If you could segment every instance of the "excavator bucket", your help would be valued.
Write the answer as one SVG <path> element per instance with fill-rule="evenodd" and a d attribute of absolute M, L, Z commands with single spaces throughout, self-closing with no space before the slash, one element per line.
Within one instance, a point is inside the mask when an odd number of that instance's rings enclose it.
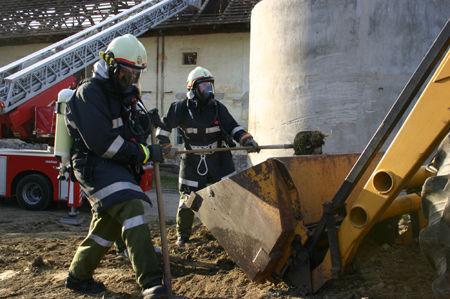
<path fill-rule="evenodd" d="M 291 254 L 291 246 L 296 235 L 301 237 L 302 244 L 306 241 L 308 234 L 308 227 L 318 222 L 322 214 L 322 203 L 330 200 L 357 159 L 359 154 L 348 154 L 344 155 L 317 155 L 275 158 L 269 159 L 240 173 L 191 194 L 187 204 L 196 214 L 236 263 L 240 266 L 250 279 L 257 281 L 266 279 L 273 280 L 282 275 L 283 268 Z M 361 190 L 362 184 L 355 189 Z"/>
<path fill-rule="evenodd" d="M 444 28 L 381 124 L 362 154 L 302 156 L 275 158 L 269 159 L 238 174 L 191 194 L 187 203 L 232 258 L 252 280 L 276 280 L 280 278 L 308 293 L 315 292 L 327 281 L 340 275 L 351 262 L 362 240 L 378 220 L 388 216 L 398 215 L 421 207 L 420 197 L 408 191 L 422 185 L 423 181 L 433 173 L 425 171 L 424 164 L 442 140 L 450 131 L 449 99 L 450 57 L 449 42 L 450 22 Z M 435 70 L 384 155 L 379 150 L 433 70 Z M 398 197 L 403 190 L 407 191 L 407 196 Z"/>

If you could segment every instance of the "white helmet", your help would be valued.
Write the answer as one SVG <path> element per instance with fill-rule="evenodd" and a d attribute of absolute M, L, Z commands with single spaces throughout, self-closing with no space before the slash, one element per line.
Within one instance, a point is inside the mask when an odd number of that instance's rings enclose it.
<path fill-rule="evenodd" d="M 111 67 L 115 63 L 133 68 L 140 69 L 145 69 L 147 66 L 147 56 L 146 51 L 142 43 L 134 36 L 130 34 L 126 34 L 115 38 L 110 42 L 105 52 L 100 52 L 100 54 Z"/>
<path fill-rule="evenodd" d="M 199 66 L 195 68 L 189 73 L 187 80 L 187 86 L 188 90 L 193 88 L 195 84 L 202 82 L 214 82 L 214 78 L 210 71 L 205 68 Z"/>
<path fill-rule="evenodd" d="M 142 43 L 134 36 L 130 34 L 125 34 L 125 35 L 114 38 L 110 43 L 105 51 L 100 51 L 100 56 L 105 60 L 109 67 L 109 72 L 110 76 L 118 87 L 123 90 L 128 89 L 132 84 L 137 84 L 142 70 L 146 69 L 147 65 L 147 56 L 146 51 Z M 120 69 L 125 69 L 128 71 L 128 75 L 120 75 Z"/>
<path fill-rule="evenodd" d="M 199 66 L 192 70 L 189 74 L 187 80 L 187 87 L 188 91 L 187 95 L 189 99 L 197 100 L 199 104 L 205 105 L 209 103 L 210 101 L 214 101 L 214 78 L 210 71 L 205 68 Z"/>

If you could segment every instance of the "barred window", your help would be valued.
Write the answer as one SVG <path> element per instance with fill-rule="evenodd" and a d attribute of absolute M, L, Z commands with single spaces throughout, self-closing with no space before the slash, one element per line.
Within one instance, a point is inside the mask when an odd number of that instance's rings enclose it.
<path fill-rule="evenodd" d="M 197 63 L 197 52 L 184 52 L 183 55 L 183 65 L 196 65 Z"/>

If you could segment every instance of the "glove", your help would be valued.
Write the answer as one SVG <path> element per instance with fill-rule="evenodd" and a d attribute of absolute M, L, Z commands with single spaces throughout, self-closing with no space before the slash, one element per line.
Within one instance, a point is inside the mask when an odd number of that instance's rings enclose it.
<path fill-rule="evenodd" d="M 149 118 L 150 116 L 151 124 L 155 127 L 161 127 L 162 123 L 159 115 L 158 110 L 159 109 L 155 108 L 149 111 L 148 112 Z"/>
<path fill-rule="evenodd" d="M 154 162 L 162 162 L 164 161 L 163 156 L 160 145 L 156 144 L 150 145 L 151 146 L 146 146 L 142 144 L 139 144 L 142 152 L 145 156 L 145 158 L 142 162 L 142 164 L 146 164 L 149 159 Z"/>
<path fill-rule="evenodd" d="M 153 144 L 149 146 L 150 156 L 150 160 L 154 162 L 163 162 L 164 160 L 162 150 L 161 151 L 161 146 L 158 144 Z"/>
<path fill-rule="evenodd" d="M 258 144 L 249 133 L 247 133 L 241 138 L 240 142 L 242 146 L 247 147 L 253 147 L 253 149 L 248 150 L 249 153 L 254 152 L 255 152 L 259 153 L 260 151 Z"/>
<path fill-rule="evenodd" d="M 161 144 L 162 152 L 164 157 L 168 159 L 175 159 L 176 157 L 176 149 L 172 147 L 173 146 L 169 143 L 170 144 Z"/>

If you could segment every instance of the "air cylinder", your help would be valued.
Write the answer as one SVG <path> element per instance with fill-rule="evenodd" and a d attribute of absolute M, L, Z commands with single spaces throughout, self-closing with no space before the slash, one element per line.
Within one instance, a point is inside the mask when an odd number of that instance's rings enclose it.
<path fill-rule="evenodd" d="M 56 120 L 55 137 L 54 154 L 60 161 L 64 165 L 69 161 L 70 157 L 70 150 L 72 142 L 66 126 L 64 118 L 65 114 L 65 110 L 67 101 L 73 96 L 74 90 L 68 89 L 62 89 L 58 94 L 58 100 L 56 106 Z"/>
<path fill-rule="evenodd" d="M 293 143 L 296 134 L 301 131 L 319 130 L 328 135 L 322 153 L 334 154 L 360 153 L 369 141 L 448 19 L 450 4 L 448 0 L 421 1 L 417 0 L 263 0 L 254 7 L 251 17 L 249 100 L 249 130 L 260 145 Z M 267 150 L 250 156 L 253 165 L 271 157 L 293 155 L 293 150 Z"/>

